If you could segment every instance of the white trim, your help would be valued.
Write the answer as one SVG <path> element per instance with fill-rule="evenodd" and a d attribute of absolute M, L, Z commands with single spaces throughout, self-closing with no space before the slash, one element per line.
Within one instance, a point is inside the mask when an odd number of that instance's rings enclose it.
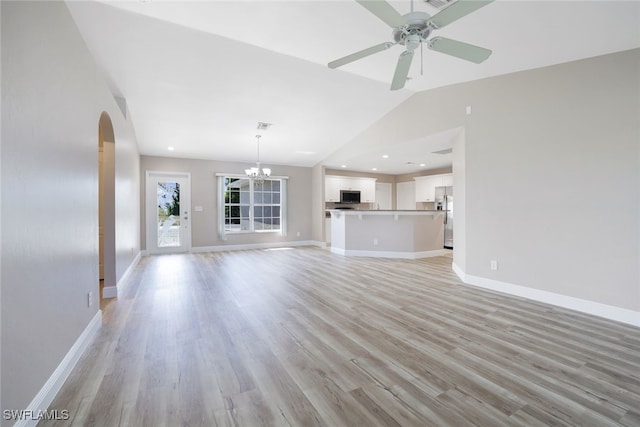
<path fill-rule="evenodd" d="M 346 251 L 345 249 L 332 246 L 330 248 L 330 252 L 339 255 L 346 256 Z"/>
<path fill-rule="evenodd" d="M 103 299 L 112 298 L 116 298 L 118 293 L 117 285 L 115 286 L 107 286 L 103 287 L 102 292 L 102 297 Z"/>
<path fill-rule="evenodd" d="M 242 178 L 248 178 L 246 174 L 228 173 L 216 173 L 215 176 L 218 177 L 223 177 Z M 267 178 L 270 179 L 289 179 L 289 176 L 281 176 L 271 175 Z"/>
<path fill-rule="evenodd" d="M 465 284 L 492 290 L 541 302 L 616 321 L 640 327 L 640 312 L 586 300 L 541 290 L 471 275 L 466 274 L 457 266 L 453 263 L 453 270 Z"/>
<path fill-rule="evenodd" d="M 329 245 L 326 243 L 328 242 L 320 241 L 313 240 L 309 242 L 311 245 L 316 246 L 322 248 L 327 248 Z"/>
<path fill-rule="evenodd" d="M 288 247 L 311 246 L 317 246 L 315 241 L 307 240 L 303 241 L 275 242 L 269 243 L 257 243 L 249 244 L 227 245 L 196 247 L 191 248 L 191 253 L 217 252 L 222 251 L 248 250 L 255 249 L 264 249 Z"/>
<path fill-rule="evenodd" d="M 466 283 L 466 274 L 454 261 L 452 264 L 452 268 L 454 272 L 462 281 Z"/>
<path fill-rule="evenodd" d="M 449 250 L 443 249 L 427 251 L 413 252 L 389 251 L 379 251 L 357 250 L 346 250 L 342 248 L 332 247 L 330 252 L 345 256 L 360 256 L 364 257 L 387 258 L 414 259 L 424 258 L 444 255 L 450 252 Z"/>
<path fill-rule="evenodd" d="M 140 260 L 143 252 L 138 252 L 136 256 L 127 269 L 120 278 L 115 286 L 105 286 L 102 290 L 102 298 L 115 298 L 118 296 L 118 292 L 124 290 L 128 278 L 131 274 L 133 270 Z"/>
<path fill-rule="evenodd" d="M 118 291 L 121 291 L 125 289 L 127 284 L 129 283 L 128 280 L 133 271 L 139 262 L 141 258 L 141 252 L 138 252 L 133 260 L 118 281 L 116 286 Z"/>
<path fill-rule="evenodd" d="M 39 411 L 46 411 L 80 358 L 93 341 L 101 326 L 102 322 L 102 311 L 98 310 L 97 312 L 65 356 L 58 366 L 32 401 L 27 406 L 26 411 L 31 411 L 36 414 Z M 17 420 L 13 427 L 19 427 L 36 426 L 38 420 L 27 419 Z"/>

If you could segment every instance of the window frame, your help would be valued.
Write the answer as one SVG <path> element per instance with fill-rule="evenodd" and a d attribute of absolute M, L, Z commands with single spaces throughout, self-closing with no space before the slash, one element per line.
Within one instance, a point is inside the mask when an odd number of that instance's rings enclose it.
<path fill-rule="evenodd" d="M 219 234 L 224 241 L 227 235 L 252 234 L 278 234 L 282 236 L 286 235 L 286 186 L 288 177 L 284 176 L 270 176 L 264 180 L 279 182 L 279 192 L 280 200 L 278 204 L 270 203 L 256 203 L 256 192 L 260 192 L 255 180 L 244 175 L 234 174 L 216 174 L 218 181 L 218 222 Z M 231 179 L 246 180 L 249 184 L 249 203 L 242 203 L 242 198 L 239 197 L 238 203 L 229 204 L 225 199 L 227 189 L 225 183 L 225 179 Z M 267 229 L 257 230 L 255 227 L 255 217 L 256 208 L 273 207 L 279 207 L 279 229 Z M 249 210 L 249 218 L 248 216 L 249 229 L 229 230 L 226 223 L 227 218 L 226 213 L 226 207 L 240 207 L 240 216 L 238 217 L 242 222 L 242 206 L 248 206 Z M 267 218 L 273 220 L 273 215 Z M 265 218 L 264 215 L 258 218 Z M 272 194 L 275 192 L 268 191 Z"/>

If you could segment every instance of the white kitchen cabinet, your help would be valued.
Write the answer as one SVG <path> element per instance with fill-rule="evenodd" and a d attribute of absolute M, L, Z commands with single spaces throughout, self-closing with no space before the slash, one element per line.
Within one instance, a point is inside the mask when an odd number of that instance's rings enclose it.
<path fill-rule="evenodd" d="M 435 201 L 435 187 L 440 185 L 442 183 L 442 179 L 437 175 L 418 177 L 414 178 L 415 182 L 415 196 L 416 202 L 431 202 Z"/>
<path fill-rule="evenodd" d="M 340 190 L 344 190 L 361 191 L 361 203 L 375 203 L 375 178 L 353 177 L 327 175 L 325 178 L 325 202 L 340 202 Z"/>
<path fill-rule="evenodd" d="M 438 175 L 433 175 L 414 178 L 416 184 L 415 186 L 416 202 L 435 202 L 435 188 L 443 186 L 453 186 L 453 178 L 452 174 L 440 174 Z"/>
<path fill-rule="evenodd" d="M 342 184 L 342 177 L 334 176 L 325 176 L 325 202 L 340 202 L 340 192 Z"/>
<path fill-rule="evenodd" d="M 375 203 L 375 196 L 376 190 L 375 186 L 376 182 L 376 179 L 370 178 L 357 178 L 357 183 L 359 188 L 356 188 L 361 191 L 361 203 Z"/>

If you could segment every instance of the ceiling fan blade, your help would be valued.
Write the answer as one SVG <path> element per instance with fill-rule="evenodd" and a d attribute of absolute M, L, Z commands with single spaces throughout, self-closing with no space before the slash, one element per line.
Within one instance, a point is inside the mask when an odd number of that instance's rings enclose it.
<path fill-rule="evenodd" d="M 441 28 L 465 16 L 490 3 L 495 0 L 458 0 L 432 17 L 427 21 L 429 25 L 435 28 Z"/>
<path fill-rule="evenodd" d="M 413 50 L 407 50 L 400 55 L 393 78 L 390 90 L 397 90 L 403 88 L 406 82 L 408 74 L 411 64 L 413 56 Z"/>
<path fill-rule="evenodd" d="M 442 37 L 435 37 L 428 41 L 428 48 L 432 50 L 447 54 L 465 60 L 476 63 L 480 63 L 487 59 L 491 55 L 492 51 L 484 48 L 458 41 Z"/>
<path fill-rule="evenodd" d="M 328 67 L 334 69 L 341 66 L 346 64 L 368 56 L 387 49 L 395 44 L 391 42 L 385 42 L 346 56 L 342 58 L 333 61 L 328 64 Z"/>
<path fill-rule="evenodd" d="M 404 25 L 404 19 L 390 4 L 383 0 L 356 0 L 357 2 L 390 26 L 390 27 L 395 28 Z"/>

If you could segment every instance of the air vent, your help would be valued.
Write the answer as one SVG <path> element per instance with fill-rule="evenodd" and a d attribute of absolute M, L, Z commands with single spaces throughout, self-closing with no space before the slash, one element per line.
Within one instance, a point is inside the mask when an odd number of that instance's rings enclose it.
<path fill-rule="evenodd" d="M 446 149 L 440 150 L 432 152 L 434 154 L 442 154 L 440 155 L 448 154 L 452 153 L 452 148 L 448 148 Z"/>
<path fill-rule="evenodd" d="M 430 5 L 439 9 L 442 9 L 454 1 L 452 0 L 425 0 L 426 3 L 430 4 Z"/>
<path fill-rule="evenodd" d="M 257 128 L 259 130 L 265 131 L 269 129 L 272 125 L 271 123 L 259 122 L 258 121 Z"/>

